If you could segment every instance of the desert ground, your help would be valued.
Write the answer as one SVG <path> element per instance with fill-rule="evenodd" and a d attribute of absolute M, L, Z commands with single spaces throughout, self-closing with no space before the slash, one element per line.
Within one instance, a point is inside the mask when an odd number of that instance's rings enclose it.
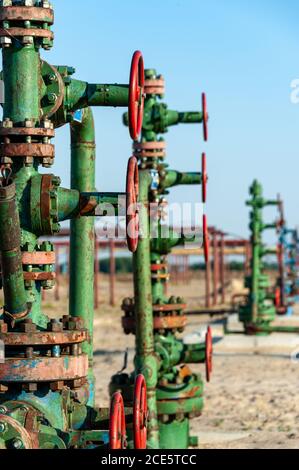
<path fill-rule="evenodd" d="M 298 398 L 299 380 L 299 362 L 291 361 L 291 354 L 299 345 L 299 336 L 293 335 L 273 335 L 267 340 L 256 340 L 242 335 L 223 337 L 223 327 L 221 318 L 194 315 L 189 317 L 189 324 L 185 334 L 204 331 L 209 321 L 212 325 L 214 341 L 214 367 L 212 380 L 205 388 L 205 408 L 201 417 L 192 421 L 193 434 L 198 435 L 201 449 L 260 449 L 299 448 L 299 402 Z M 130 277 L 122 276 L 117 279 L 116 288 L 116 307 L 108 306 L 109 292 L 108 276 L 101 274 L 99 293 L 100 305 L 95 314 L 94 355 L 97 384 L 97 401 L 100 406 L 107 406 L 109 402 L 108 385 L 111 375 L 121 370 L 124 362 L 124 352 L 128 347 L 129 353 L 128 371 L 132 371 L 132 362 L 134 354 L 134 336 L 124 336 L 121 326 L 121 312 L 120 305 L 123 297 L 132 295 L 132 283 Z M 174 290 L 176 295 L 184 296 L 190 309 L 203 305 L 204 282 L 198 274 L 187 282 L 169 286 L 169 295 Z M 51 312 L 55 311 L 57 316 L 64 314 L 67 310 L 66 281 L 65 288 L 61 286 L 62 299 L 58 302 L 54 301 L 53 293 L 48 293 L 44 303 L 44 310 L 52 317 Z M 227 290 L 227 297 L 242 288 L 242 283 L 236 279 L 232 279 Z M 204 373 L 204 365 L 192 365 L 193 370 Z M 297 321 L 296 317 L 285 320 L 290 323 Z"/>

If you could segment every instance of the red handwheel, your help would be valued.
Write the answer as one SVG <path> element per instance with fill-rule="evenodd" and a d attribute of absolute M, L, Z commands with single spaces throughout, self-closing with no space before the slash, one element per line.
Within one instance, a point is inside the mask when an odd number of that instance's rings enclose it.
<path fill-rule="evenodd" d="M 129 250 L 133 253 L 137 250 L 138 243 L 139 227 L 138 202 L 139 184 L 138 169 L 138 165 L 136 157 L 131 157 L 128 162 L 127 174 L 126 187 L 126 224 L 127 242 Z"/>
<path fill-rule="evenodd" d="M 209 118 L 207 110 L 207 103 L 206 94 L 204 93 L 202 93 L 202 105 L 203 123 L 203 131 L 204 141 L 207 141 L 208 139 L 208 120 Z"/>
<path fill-rule="evenodd" d="M 147 449 L 147 418 L 148 414 L 147 401 L 147 395 L 146 384 L 144 376 L 141 374 L 136 377 L 135 384 L 134 394 L 133 417 L 134 439 L 134 449 Z"/>
<path fill-rule="evenodd" d="M 142 127 L 143 118 L 144 102 L 144 63 L 142 53 L 139 51 L 135 51 L 132 59 L 130 75 L 129 90 L 129 129 L 131 138 L 135 141 L 137 140 L 140 134 Z"/>
<path fill-rule="evenodd" d="M 203 218 L 203 243 L 204 253 L 205 263 L 207 264 L 209 261 L 209 237 L 208 230 L 207 217 L 204 213 Z"/>
<path fill-rule="evenodd" d="M 204 152 L 202 155 L 202 202 L 205 203 L 206 203 L 207 193 L 207 183 L 208 179 L 207 172 L 206 159 L 206 155 Z"/>
<path fill-rule="evenodd" d="M 212 332 L 210 327 L 208 327 L 206 335 L 205 345 L 206 347 L 206 363 L 205 361 L 206 367 L 206 378 L 207 382 L 210 382 L 211 375 L 213 368 L 213 347 L 212 336 Z"/>
<path fill-rule="evenodd" d="M 125 415 L 124 404 L 122 396 L 120 392 L 116 392 L 112 397 L 110 409 L 109 432 L 109 448 L 115 450 L 126 449 L 127 444 L 126 439 L 126 432 Z"/>
<path fill-rule="evenodd" d="M 280 287 L 276 287 L 275 292 L 275 296 L 274 301 L 275 299 L 275 304 L 276 308 L 279 308 L 281 305 L 281 291 Z"/>

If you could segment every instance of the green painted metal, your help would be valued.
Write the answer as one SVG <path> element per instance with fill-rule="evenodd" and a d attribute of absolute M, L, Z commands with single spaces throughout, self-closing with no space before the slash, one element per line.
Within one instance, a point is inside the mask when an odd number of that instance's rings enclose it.
<path fill-rule="evenodd" d="M 263 223 L 262 214 L 264 207 L 271 205 L 276 205 L 278 201 L 268 201 L 263 198 L 262 187 L 257 181 L 254 181 L 250 189 L 251 200 L 247 201 L 247 205 L 251 207 L 250 222 L 252 255 L 251 264 L 251 274 L 246 280 L 246 286 L 250 288 L 250 293 L 248 297 L 248 303 L 240 308 L 239 315 L 240 321 L 244 323 L 245 331 L 250 331 L 251 324 L 263 328 L 270 324 L 275 318 L 276 313 L 274 304 L 268 294 L 267 289 L 270 281 L 263 271 L 263 258 L 267 252 L 262 241 L 262 234 L 268 227 L 273 228 L 272 224 L 267 225 Z"/>
<path fill-rule="evenodd" d="M 251 273 L 245 280 L 245 285 L 249 290 L 249 294 L 245 303 L 239 306 L 239 320 L 243 323 L 245 333 L 252 335 L 266 335 L 275 332 L 295 332 L 299 331 L 297 327 L 285 326 L 274 326 L 270 324 L 276 319 L 276 308 L 274 302 L 275 297 L 269 277 L 264 271 L 264 267 L 263 258 L 269 254 L 277 254 L 277 250 L 266 248 L 263 242 L 263 232 L 268 229 L 273 229 L 277 230 L 277 223 L 264 224 L 262 215 L 263 209 L 267 206 L 279 206 L 279 200 L 268 200 L 264 199 L 261 184 L 255 180 L 250 188 L 251 199 L 246 204 L 251 208 L 250 217 L 250 223 L 249 227 L 251 232 L 250 238 L 252 255 L 251 260 Z M 226 333 L 236 333 L 231 331 L 226 327 L 225 329 Z"/>
<path fill-rule="evenodd" d="M 0 126 L 0 159 L 2 176 L 0 180 L 0 246 L 5 308 L 0 317 L 0 340 L 6 344 L 6 362 L 0 365 L 0 448 L 107 448 L 109 444 L 109 409 L 99 409 L 94 403 L 93 336 L 94 216 L 111 215 L 100 211 L 102 205 L 110 206 L 120 213 L 120 197 L 124 198 L 125 193 L 101 193 L 95 191 L 95 134 L 91 106 L 129 106 L 130 85 L 108 85 L 92 84 L 72 78 L 75 71 L 72 67 L 51 65 L 40 59 L 40 49 L 50 50 L 53 42 L 51 27 L 53 23 L 53 9 L 48 2 L 9 1 L 1 0 L 0 11 L 4 28 L 0 32 L 3 61 L 2 77 L 5 87 L 5 103 L 3 109 L 3 121 Z M 43 289 L 51 289 L 55 283 L 55 258 L 52 243 L 38 239 L 60 232 L 60 222 L 71 219 L 71 266 L 69 311 L 60 319 L 50 319 L 42 312 L 41 297 Z M 52 142 L 57 127 L 71 123 L 71 189 L 63 188 L 59 177 L 41 172 L 39 167 L 49 168 L 54 164 L 55 151 Z M 138 103 L 142 101 L 142 85 L 136 84 L 140 95 Z M 126 413 L 132 421 L 132 408 L 126 408 Z M 34 31 L 29 27 L 34 23 Z"/>
<path fill-rule="evenodd" d="M 136 374 L 141 373 L 145 376 L 147 385 L 147 395 L 149 412 L 148 423 L 148 448 L 159 448 L 159 441 L 157 411 L 156 394 L 156 389 L 158 381 L 158 363 L 154 347 L 153 321 L 152 298 L 150 263 L 150 239 L 148 209 L 148 195 L 151 182 L 150 172 L 142 169 L 139 173 L 139 202 L 140 204 L 139 215 L 141 235 L 140 236 L 137 250 L 133 257 L 135 295 L 136 327 L 136 345 L 135 368 Z M 137 314 L 142 311 L 142 315 Z"/>
<path fill-rule="evenodd" d="M 167 103 L 161 102 L 162 95 L 148 93 L 146 99 L 144 108 L 143 131 L 142 135 L 147 140 L 156 140 L 156 135 L 166 133 L 169 127 L 183 123 L 189 124 L 192 123 L 203 123 L 203 112 L 181 112 L 168 109 Z M 154 69 L 145 69 L 145 80 L 156 80 L 161 78 Z M 128 114 L 126 113 L 123 117 L 123 121 L 125 125 L 128 125 Z"/>
<path fill-rule="evenodd" d="M 158 134 L 167 132 L 168 127 L 181 123 L 202 123 L 203 113 L 185 113 L 169 110 L 166 104 L 160 101 L 163 96 L 160 77 L 155 70 L 145 70 L 145 84 L 146 98 L 141 140 L 133 145 L 135 155 L 139 160 L 140 188 L 139 202 L 141 225 L 141 234 L 137 251 L 134 257 L 134 299 L 125 299 L 123 303 L 125 314 L 123 321 L 125 333 L 134 332 L 136 336 L 135 372 L 131 375 L 121 374 L 113 377 L 110 386 L 110 392 L 120 389 L 125 392 L 132 385 L 134 374 L 140 371 L 144 372 L 147 381 L 149 416 L 148 430 L 149 434 L 148 446 L 154 448 L 172 449 L 185 448 L 197 444 L 197 439 L 190 436 L 189 418 L 200 415 L 203 408 L 203 383 L 200 376 L 192 373 L 186 363 L 204 363 L 206 359 L 205 344 L 187 345 L 177 337 L 177 330 L 183 333 L 184 325 L 179 328 L 155 328 L 155 320 L 170 321 L 173 314 L 183 318 L 184 308 L 184 300 L 173 296 L 169 298 L 165 295 L 165 288 L 168 281 L 167 257 L 173 247 L 185 242 L 188 238 L 180 233 L 176 233 L 171 227 L 167 227 L 167 234 L 165 238 L 161 206 L 165 203 L 169 188 L 180 185 L 202 185 L 202 172 L 181 172 L 169 169 L 165 161 L 165 142 Z M 150 206 L 158 208 L 156 218 L 150 218 Z M 123 116 L 123 123 L 128 126 L 128 113 Z M 192 235 L 187 241 L 193 241 L 197 238 Z M 136 328 L 129 326 L 134 320 Z M 147 235 L 150 226 L 150 241 Z M 156 308 L 161 308 L 160 313 L 156 312 Z"/>
<path fill-rule="evenodd" d="M 70 315 L 76 317 L 82 317 L 89 333 L 88 341 L 83 346 L 82 351 L 88 354 L 89 364 L 88 378 L 90 389 L 90 398 L 88 404 L 94 407 L 94 384 L 95 380 L 93 372 L 93 331 L 94 309 L 94 252 L 95 234 L 94 217 L 80 217 L 71 220 L 70 250 L 69 311 Z M 73 122 L 71 125 L 71 188 L 81 192 L 95 191 L 95 159 L 96 155 L 94 122 L 91 109 L 88 108 L 83 110 L 81 122 Z"/>
<path fill-rule="evenodd" d="M 0 221 L 1 227 L 7 227 L 7 230 L 0 230 L 0 249 L 2 258 L 1 260 L 2 266 L 3 285 L 5 301 L 4 310 L 7 315 L 14 315 L 27 314 L 29 307 L 27 300 L 24 283 L 22 263 L 22 257 L 20 248 L 21 236 L 19 217 L 16 201 L 16 185 L 8 182 L 8 186 L 0 187 Z"/>
<path fill-rule="evenodd" d="M 5 99 L 3 107 L 3 119 L 10 118 L 16 124 L 20 124 L 28 120 L 33 120 L 35 123 L 39 121 L 40 115 L 40 95 L 39 91 L 40 69 L 40 61 L 38 48 L 33 44 L 23 45 L 15 40 L 10 47 L 2 48 L 3 64 L 3 78 L 5 85 Z"/>

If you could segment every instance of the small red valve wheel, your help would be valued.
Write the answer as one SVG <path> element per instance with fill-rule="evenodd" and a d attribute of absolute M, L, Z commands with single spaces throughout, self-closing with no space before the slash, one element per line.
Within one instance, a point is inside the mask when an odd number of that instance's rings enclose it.
<path fill-rule="evenodd" d="M 204 213 L 203 218 L 203 243 L 204 253 L 205 263 L 208 264 L 209 260 L 209 237 L 208 230 L 207 217 Z"/>
<path fill-rule="evenodd" d="M 204 93 L 202 93 L 202 105 L 203 123 L 203 131 L 204 141 L 208 141 L 208 120 L 209 118 L 207 110 L 207 105 L 206 94 Z"/>
<path fill-rule="evenodd" d="M 147 449 L 147 419 L 148 415 L 147 400 L 147 395 L 146 384 L 144 376 L 141 374 L 136 377 L 135 384 L 134 394 L 133 417 L 134 439 L 134 449 Z"/>
<path fill-rule="evenodd" d="M 275 292 L 275 305 L 278 309 L 281 305 L 281 292 L 280 287 L 276 287 Z"/>
<path fill-rule="evenodd" d="M 207 172 L 206 159 L 206 155 L 204 152 L 202 155 L 202 202 L 205 203 L 206 203 L 207 193 L 207 183 L 208 179 Z"/>
<path fill-rule="evenodd" d="M 122 396 L 120 392 L 116 392 L 112 397 L 110 409 L 109 432 L 109 448 L 115 450 L 126 449 L 127 444 L 126 439 L 126 432 L 125 415 L 124 404 Z"/>
<path fill-rule="evenodd" d="M 133 253 L 137 250 L 138 244 L 139 226 L 138 203 L 139 184 L 138 169 L 138 163 L 136 157 L 131 157 L 128 162 L 127 174 L 126 187 L 126 222 L 127 242 L 129 250 Z"/>
<path fill-rule="evenodd" d="M 137 140 L 140 134 L 142 127 L 143 118 L 144 102 L 144 63 L 142 53 L 139 51 L 135 51 L 132 59 L 130 75 L 129 90 L 129 106 L 128 110 L 129 114 L 129 129 L 131 138 L 135 141 Z"/>
<path fill-rule="evenodd" d="M 206 335 L 205 345 L 206 347 L 206 363 L 205 361 L 206 367 L 206 378 L 207 382 L 210 382 L 212 370 L 213 370 L 213 347 L 212 336 L 212 332 L 210 327 L 208 327 Z"/>

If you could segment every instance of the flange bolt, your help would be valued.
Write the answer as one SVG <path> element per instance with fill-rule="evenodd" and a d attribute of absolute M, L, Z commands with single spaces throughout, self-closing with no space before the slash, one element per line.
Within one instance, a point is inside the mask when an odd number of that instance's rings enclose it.
<path fill-rule="evenodd" d="M 6 430 L 6 424 L 2 422 L 0 422 L 0 433 L 4 433 Z"/>
<path fill-rule="evenodd" d="M 12 443 L 12 447 L 15 449 L 19 449 L 23 448 L 23 443 L 21 439 L 17 438 L 13 439 Z"/>

